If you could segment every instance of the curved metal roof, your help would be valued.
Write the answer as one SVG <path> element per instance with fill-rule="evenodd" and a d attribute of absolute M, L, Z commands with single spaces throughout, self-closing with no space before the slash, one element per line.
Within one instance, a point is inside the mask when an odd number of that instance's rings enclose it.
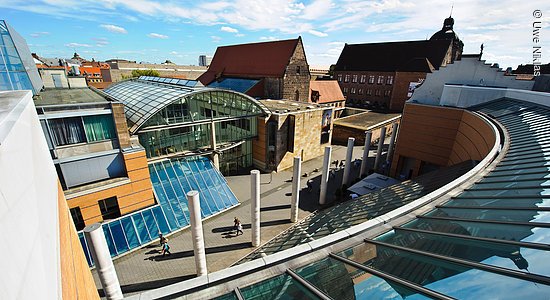
<path fill-rule="evenodd" d="M 261 113 L 270 114 L 270 110 L 257 100 L 247 95 L 233 91 L 227 90 L 206 88 L 196 81 L 170 78 L 163 78 L 147 76 L 141 76 L 139 78 L 120 82 L 112 85 L 103 91 L 107 95 L 112 98 L 123 103 L 125 107 L 125 112 L 129 127 L 130 133 L 134 134 L 152 117 L 161 110 L 170 104 L 184 97 L 187 97 L 195 94 L 216 91 L 238 95 L 245 99 L 249 100 Z"/>

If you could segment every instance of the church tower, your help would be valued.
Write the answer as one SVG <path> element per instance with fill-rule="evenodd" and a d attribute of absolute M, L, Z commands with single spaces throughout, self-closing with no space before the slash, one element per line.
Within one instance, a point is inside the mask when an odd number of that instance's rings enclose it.
<path fill-rule="evenodd" d="M 454 62 L 456 60 L 460 60 L 462 53 L 464 44 L 459 38 L 457 34 L 453 31 L 454 19 L 450 16 L 444 20 L 443 27 L 441 30 L 433 34 L 430 40 L 452 40 L 452 53 L 451 62 Z"/>

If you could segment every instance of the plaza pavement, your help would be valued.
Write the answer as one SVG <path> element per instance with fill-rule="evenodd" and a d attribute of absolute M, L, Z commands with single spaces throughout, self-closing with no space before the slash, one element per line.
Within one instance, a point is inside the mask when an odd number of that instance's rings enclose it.
<path fill-rule="evenodd" d="M 156 288 L 196 277 L 195 265 L 190 227 L 168 236 L 172 255 L 164 257 L 159 255 L 160 247 L 157 241 L 113 261 L 124 295 L 132 294 L 144 290 Z M 239 200 L 239 205 L 203 221 L 204 236 L 208 273 L 227 268 L 254 250 L 251 244 L 250 175 L 226 176 L 230 187 Z M 261 174 L 261 244 L 265 243 L 290 227 L 290 209 L 292 168 L 273 174 Z M 319 208 L 318 199 L 323 157 L 321 156 L 302 163 L 302 174 L 307 173 L 308 177 L 301 177 L 301 187 L 299 217 L 300 221 Z M 343 169 L 336 172 L 335 178 L 329 180 L 327 199 L 328 205 L 333 201 L 334 193 L 341 184 Z M 346 147 L 333 145 L 331 161 L 345 159 Z M 241 219 L 245 233 L 236 237 L 232 229 L 234 216 Z M 362 159 L 363 146 L 355 146 L 352 159 Z M 103 294 L 96 270 L 92 271 L 99 293 Z M 313 191 L 310 193 L 305 190 L 307 179 L 313 179 Z M 371 148 L 369 159 L 369 168 L 373 165 L 375 150 Z M 353 179 L 358 175 L 360 167 L 352 164 Z M 314 172 L 314 168 L 320 171 Z"/>

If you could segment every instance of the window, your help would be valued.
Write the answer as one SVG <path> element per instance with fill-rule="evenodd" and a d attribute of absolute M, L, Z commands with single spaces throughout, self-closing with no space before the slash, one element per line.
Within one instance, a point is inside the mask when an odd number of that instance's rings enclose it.
<path fill-rule="evenodd" d="M 76 208 L 71 208 L 70 211 L 71 215 L 77 231 L 78 231 L 82 230 L 85 226 L 85 223 L 81 213 L 80 207 L 74 207 Z"/>
<path fill-rule="evenodd" d="M 369 78 L 369 82 L 368 83 L 370 84 L 374 84 L 375 78 L 375 76 L 374 75 L 370 75 Z"/>
<path fill-rule="evenodd" d="M 356 90 L 355 86 L 354 88 L 353 86 L 351 89 L 351 94 L 355 94 Z"/>
<path fill-rule="evenodd" d="M 366 81 L 366 75 L 361 75 L 360 82 L 361 83 L 365 83 Z"/>
<path fill-rule="evenodd" d="M 357 83 L 358 77 L 358 75 L 353 75 L 352 77 L 352 81 L 353 83 Z"/>
<path fill-rule="evenodd" d="M 346 94 L 348 93 L 348 88 L 346 87 L 343 88 L 343 93 Z"/>
<path fill-rule="evenodd" d="M 57 146 L 73 144 L 86 142 L 86 138 L 81 118 L 79 117 L 70 117 L 72 118 L 54 119 L 48 121 L 53 135 L 54 142 Z"/>
<path fill-rule="evenodd" d="M 372 95 L 372 89 L 367 89 L 366 91 L 366 95 Z"/>
<path fill-rule="evenodd" d="M 384 96 L 390 96 L 391 94 L 391 90 L 388 90 L 384 91 Z"/>
<path fill-rule="evenodd" d="M 377 84 L 383 84 L 384 82 L 384 76 L 378 76 Z"/>
<path fill-rule="evenodd" d="M 376 89 L 375 92 L 375 96 L 381 96 L 381 90 L 380 89 Z"/>
<path fill-rule="evenodd" d="M 350 76 L 348 73 L 346 76 L 345 74 L 345 78 L 344 82 L 349 82 L 350 80 Z"/>
<path fill-rule="evenodd" d="M 98 205 L 99 205 L 103 220 L 114 219 L 115 219 L 121 216 L 119 207 L 116 196 L 110 198 L 98 201 Z"/>
<path fill-rule="evenodd" d="M 390 85 L 393 84 L 393 76 L 388 76 L 386 82 L 386 84 Z"/>
<path fill-rule="evenodd" d="M 358 89 L 358 94 L 361 95 L 363 94 L 363 89 L 361 88 Z"/>
<path fill-rule="evenodd" d="M 293 115 L 289 115 L 288 120 L 288 129 L 287 134 L 288 132 L 287 139 L 287 151 L 292 152 L 294 152 L 295 129 L 295 123 L 296 125 L 295 116 Z"/>
<path fill-rule="evenodd" d="M 295 93 L 295 101 L 300 101 L 300 95 L 298 90 L 296 90 Z"/>
<path fill-rule="evenodd" d="M 296 66 L 296 74 L 299 75 L 300 75 L 301 71 L 300 73 L 301 69 L 300 71 L 300 66 Z"/>
<path fill-rule="evenodd" d="M 111 139 L 116 136 L 113 121 L 111 115 L 99 115 L 95 116 L 87 116 L 83 117 L 84 127 L 86 135 L 88 142 L 100 141 L 102 140 Z"/>
<path fill-rule="evenodd" d="M 338 82 L 342 82 L 342 74 L 338 74 L 337 76 L 338 80 L 337 78 Z"/>

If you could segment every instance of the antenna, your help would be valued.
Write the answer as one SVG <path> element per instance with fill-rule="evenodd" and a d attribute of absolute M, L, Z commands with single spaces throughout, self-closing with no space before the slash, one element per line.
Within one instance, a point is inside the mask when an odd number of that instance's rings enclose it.
<path fill-rule="evenodd" d="M 454 4 L 453 2 L 451 9 L 449 18 L 450 17 L 452 17 L 453 7 L 454 9 Z"/>

